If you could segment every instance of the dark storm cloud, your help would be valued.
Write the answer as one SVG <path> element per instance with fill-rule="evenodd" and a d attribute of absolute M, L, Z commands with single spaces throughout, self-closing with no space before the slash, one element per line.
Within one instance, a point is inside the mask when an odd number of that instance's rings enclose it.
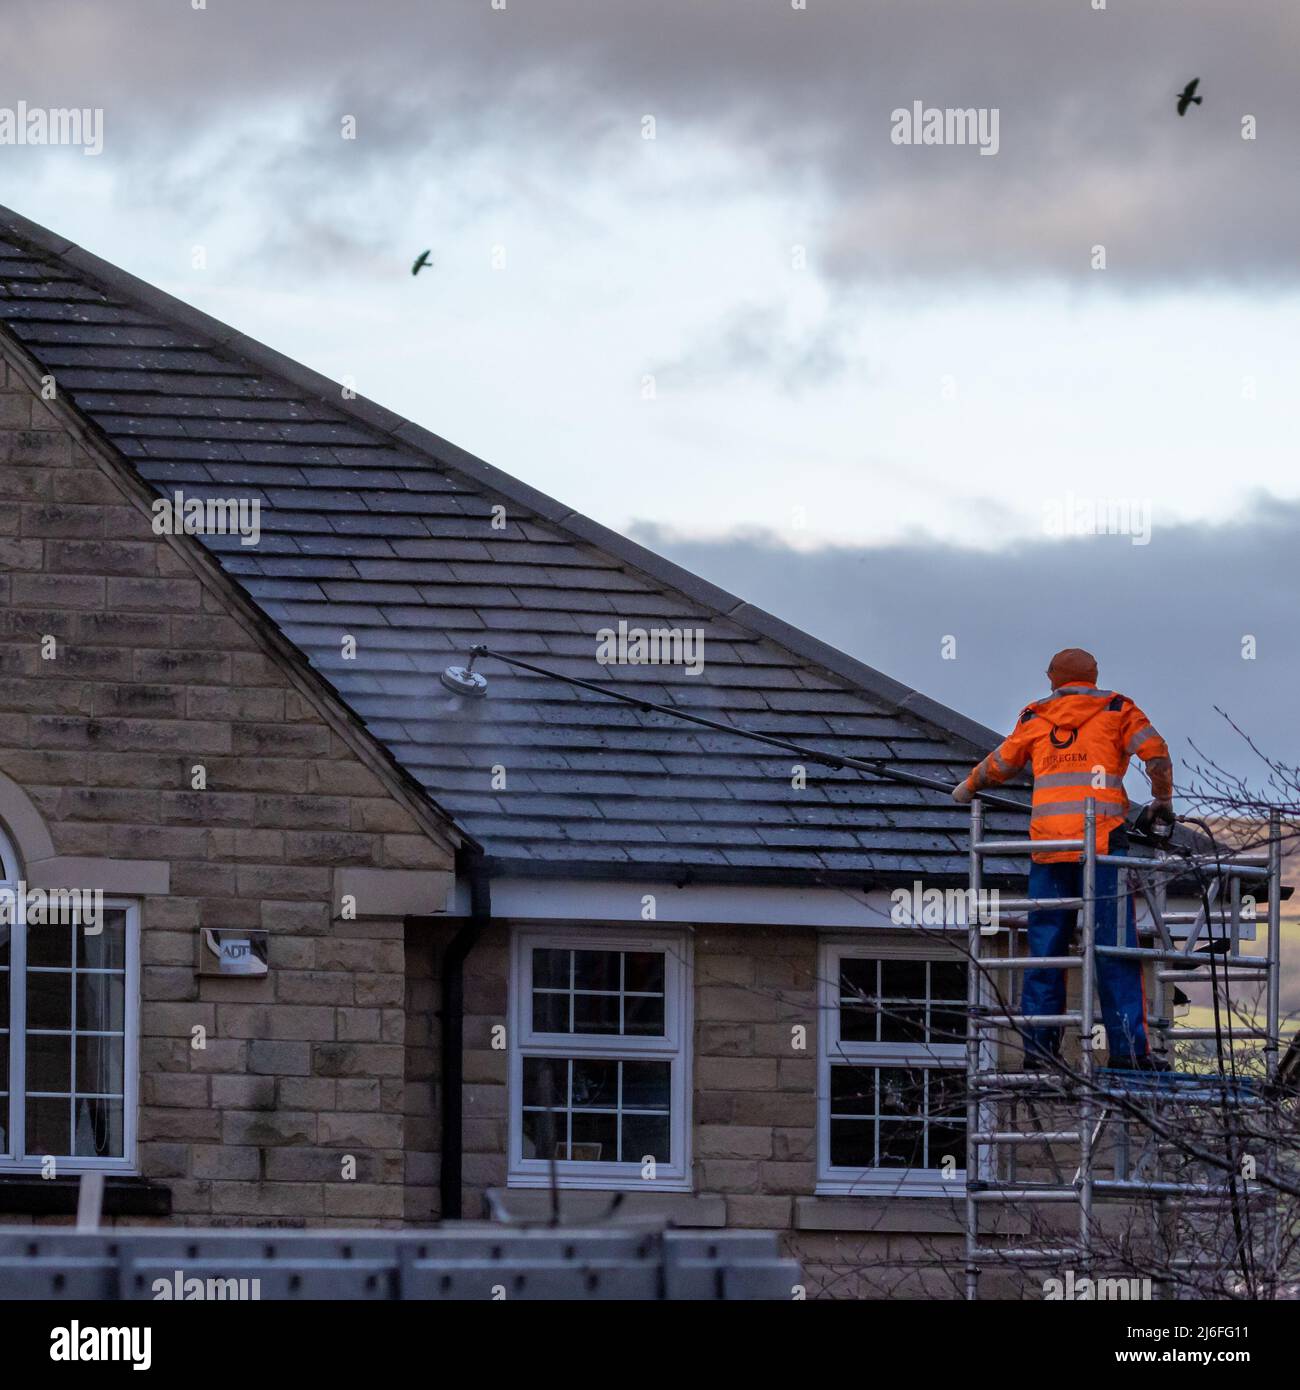
<path fill-rule="evenodd" d="M 1083 646 L 1099 657 L 1101 685 L 1128 693 L 1144 707 L 1171 744 L 1181 784 L 1188 778 L 1182 760 L 1195 760 L 1192 741 L 1226 765 L 1257 778 L 1263 769 L 1213 709 L 1221 707 L 1273 757 L 1300 764 L 1295 692 L 1300 686 L 1300 578 L 1300 503 L 1262 498 L 1232 524 L 1156 527 L 1147 546 L 1118 535 L 1029 542 L 993 554 L 925 543 L 798 552 L 764 535 L 688 542 L 650 525 L 634 528 L 636 539 L 875 667 L 998 730 L 1007 731 L 1025 702 L 1048 692 L 1044 671 L 1051 654 L 1066 646 Z M 943 659 L 942 643 L 956 638 L 956 660 Z M 1243 659 L 1244 638 L 1256 639 L 1255 659 Z"/>
<path fill-rule="evenodd" d="M 1221 0 L 1109 0 L 1103 12 L 1082 1 L 812 0 L 803 12 L 782 1 L 510 0 L 502 12 L 485 0 L 275 0 L 212 0 L 199 12 L 184 0 L 15 0 L 8 20 L 25 34 L 0 57 L 0 84 L 16 101 L 104 106 L 110 154 L 131 164 L 135 198 L 189 198 L 197 185 L 214 202 L 232 187 L 208 175 L 236 164 L 241 197 L 362 223 L 376 211 L 357 191 L 383 180 L 393 203 L 413 181 L 436 182 L 454 159 L 478 153 L 506 180 L 525 169 L 566 185 L 613 178 L 630 158 L 643 113 L 657 116 L 659 142 L 702 139 L 729 150 L 736 187 L 807 200 L 813 262 L 832 277 L 1088 274 L 1090 247 L 1107 246 L 1109 282 L 1127 287 L 1190 278 L 1243 282 L 1293 279 L 1300 193 L 1292 176 L 1299 100 L 1293 74 L 1300 12 L 1287 0 L 1225 10 Z M 919 101 L 934 107 L 998 107 L 1001 148 L 991 159 L 971 148 L 903 147 L 890 143 L 890 112 Z M 1206 104 L 1178 119 L 1172 102 L 1180 85 L 1199 73 Z M 361 139 L 350 146 L 337 137 L 342 113 L 357 115 Z M 1239 138 L 1244 114 L 1259 120 L 1258 141 Z"/>

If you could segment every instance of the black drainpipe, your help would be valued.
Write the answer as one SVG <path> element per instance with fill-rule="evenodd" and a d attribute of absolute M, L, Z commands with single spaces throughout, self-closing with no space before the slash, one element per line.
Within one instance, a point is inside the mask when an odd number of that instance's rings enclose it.
<path fill-rule="evenodd" d="M 442 957 L 441 1000 L 441 1121 L 440 1200 L 442 1220 L 462 1218 L 464 974 L 465 962 L 491 918 L 490 882 L 479 854 L 463 860 L 470 888 L 470 916 L 447 945 Z"/>

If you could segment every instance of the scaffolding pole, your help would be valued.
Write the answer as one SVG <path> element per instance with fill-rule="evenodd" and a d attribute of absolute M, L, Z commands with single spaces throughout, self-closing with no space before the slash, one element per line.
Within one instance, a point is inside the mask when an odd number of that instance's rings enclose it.
<path fill-rule="evenodd" d="M 967 1076 L 966 1112 L 968 1144 L 965 1214 L 966 1218 L 966 1298 L 972 1301 L 978 1297 L 979 1210 L 972 1181 L 978 1178 L 984 1166 L 983 1154 L 972 1139 L 981 1129 L 979 1089 L 970 1080 L 980 1073 L 980 1052 L 982 1037 L 978 1029 L 968 1026 L 966 1041 Z M 968 1017 L 973 1019 L 981 1004 L 982 992 L 979 967 L 981 936 L 980 889 L 982 881 L 981 845 L 983 824 L 983 808 L 978 796 L 970 804 L 971 827 L 969 857 L 969 886 L 971 891 L 967 901 L 975 910 L 968 910 L 967 948 L 969 957 L 967 977 Z"/>

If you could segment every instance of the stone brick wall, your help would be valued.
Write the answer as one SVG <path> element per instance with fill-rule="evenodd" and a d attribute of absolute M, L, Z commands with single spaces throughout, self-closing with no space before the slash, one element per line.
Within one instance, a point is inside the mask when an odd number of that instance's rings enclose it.
<path fill-rule="evenodd" d="M 408 927 L 405 939 L 405 1213 L 407 1223 L 424 1224 L 438 1219 L 442 1212 L 439 1191 L 441 1135 L 440 961 L 453 932 L 450 927 L 424 925 Z"/>
<path fill-rule="evenodd" d="M 337 919 L 333 873 L 338 868 L 450 868 L 449 842 L 413 814 L 326 702 L 313 697 L 217 582 L 204 581 L 179 550 L 198 542 L 156 537 L 129 484 L 104 468 L 62 418 L 0 360 L 0 769 L 23 788 L 42 813 L 59 855 L 170 861 L 170 893 L 143 902 L 140 1171 L 171 1186 L 176 1217 L 195 1224 L 275 1223 L 301 1225 L 400 1222 L 404 1215 L 405 1067 L 403 922 L 393 918 Z M 199 927 L 263 927 L 269 931 L 270 974 L 260 981 L 198 977 L 195 968 Z M 206 767 L 207 790 L 191 790 L 193 765 Z M 206 1029 L 206 1048 L 190 1046 L 194 1027 Z M 57 639 L 55 658 L 43 660 L 41 642 Z M 343 1178 L 346 1155 L 355 1157 L 355 1179 Z"/>
<path fill-rule="evenodd" d="M 695 1156 L 701 1191 L 725 1195 L 728 1226 L 788 1229 L 792 1224 L 794 1196 L 811 1194 L 815 1185 L 816 1087 L 818 1033 L 817 984 L 817 938 L 815 932 L 763 927 L 700 928 L 695 934 L 696 1086 Z"/>
<path fill-rule="evenodd" d="M 510 929 L 506 923 L 494 923 L 485 929 L 466 962 L 464 985 L 464 1061 L 462 1121 L 463 1129 L 463 1215 L 470 1219 L 484 1215 L 484 1193 L 507 1184 L 507 1083 L 508 1051 L 491 1047 L 491 1029 L 508 1022 L 510 953 Z"/>

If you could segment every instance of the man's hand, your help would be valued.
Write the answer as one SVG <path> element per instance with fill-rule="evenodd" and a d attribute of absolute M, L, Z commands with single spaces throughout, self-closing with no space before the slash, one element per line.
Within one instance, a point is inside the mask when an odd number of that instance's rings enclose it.
<path fill-rule="evenodd" d="M 1173 806 L 1172 800 L 1155 800 L 1153 804 L 1153 821 L 1172 827 L 1178 822 Z"/>
<path fill-rule="evenodd" d="M 968 781 L 964 780 L 953 789 L 951 795 L 954 802 L 963 805 L 968 804 L 974 799 L 974 792 L 971 788 Z"/>

